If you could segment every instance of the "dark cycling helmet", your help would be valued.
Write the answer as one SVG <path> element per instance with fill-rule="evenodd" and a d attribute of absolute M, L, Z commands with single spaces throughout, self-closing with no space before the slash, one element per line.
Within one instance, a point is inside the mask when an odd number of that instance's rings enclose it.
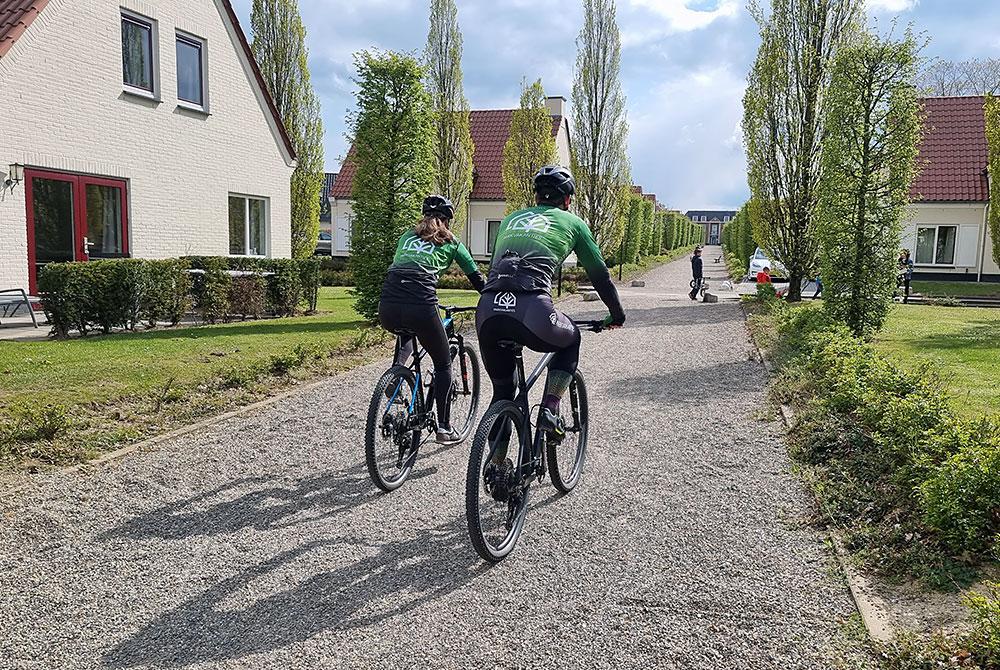
<path fill-rule="evenodd" d="M 454 207 L 452 203 L 449 199 L 439 195 L 431 195 L 424 199 L 422 210 L 423 216 L 435 216 L 442 217 L 450 221 L 454 218 Z"/>
<path fill-rule="evenodd" d="M 575 191 L 575 181 L 569 170 L 561 166 L 555 165 L 541 167 L 534 177 L 534 191 L 547 197 L 574 195 Z"/>

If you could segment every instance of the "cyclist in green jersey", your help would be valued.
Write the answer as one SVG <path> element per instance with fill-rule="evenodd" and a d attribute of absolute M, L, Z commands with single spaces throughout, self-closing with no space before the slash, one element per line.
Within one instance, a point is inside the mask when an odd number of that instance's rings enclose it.
<path fill-rule="evenodd" d="M 568 211 L 576 185 L 569 171 L 559 166 L 546 166 L 539 171 L 534 179 L 537 206 L 513 212 L 501 222 L 494 248 L 493 260 L 477 312 L 477 330 L 484 365 L 493 383 L 494 401 L 515 398 L 515 351 L 500 344 L 505 341 L 515 341 L 535 351 L 557 353 L 550 363 L 539 420 L 541 428 L 561 436 L 563 430 L 558 414 L 559 402 L 569 386 L 578 365 L 581 336 L 573 321 L 555 309 L 551 297 L 551 283 L 554 273 L 573 251 L 610 313 L 606 320 L 608 327 L 620 327 L 626 319 L 618 294 L 598 247 L 586 223 Z"/>
<path fill-rule="evenodd" d="M 379 305 L 379 316 L 382 326 L 392 333 L 412 333 L 431 357 L 435 371 L 434 399 L 438 419 L 437 442 L 451 445 L 457 441 L 457 434 L 450 426 L 448 395 L 452 376 L 448 339 L 438 309 L 436 287 L 440 278 L 453 262 L 457 262 L 477 291 L 483 292 L 484 279 L 468 250 L 450 231 L 449 224 L 454 215 L 454 207 L 446 197 L 432 195 L 425 199 L 422 210 L 423 218 L 414 229 L 405 232 L 399 239 L 393 262 L 384 283 Z M 412 352 L 412 339 L 404 338 L 396 350 L 395 364 L 404 365 Z"/>

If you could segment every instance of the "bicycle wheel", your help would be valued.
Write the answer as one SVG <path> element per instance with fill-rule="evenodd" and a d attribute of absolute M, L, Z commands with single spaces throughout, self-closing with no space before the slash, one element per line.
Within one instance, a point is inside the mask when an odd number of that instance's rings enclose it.
<path fill-rule="evenodd" d="M 582 374 L 578 369 L 569 388 L 568 399 L 564 398 L 560 405 L 560 414 L 566 427 L 566 433 L 562 440 L 556 441 L 547 436 L 546 447 L 547 463 L 552 484 L 562 493 L 567 493 L 573 490 L 579 482 L 583 472 L 586 453 L 588 433 L 588 402 L 586 386 Z"/>
<path fill-rule="evenodd" d="M 365 437 L 365 451 L 367 467 L 373 483 L 382 490 L 388 492 L 399 488 L 405 481 L 412 469 L 420 442 L 420 430 L 410 427 L 410 417 L 415 408 L 414 394 L 418 392 L 412 372 L 407 368 L 395 366 L 383 374 L 376 386 L 370 402 Z"/>
<path fill-rule="evenodd" d="M 461 441 L 467 439 L 473 429 L 479 402 L 480 392 L 481 375 L 478 355 L 471 345 L 464 343 L 463 347 L 455 356 L 452 361 L 452 387 L 449 396 L 451 425 L 459 434 Z"/>
<path fill-rule="evenodd" d="M 506 557 L 515 547 L 525 521 L 528 497 L 528 485 L 518 474 L 521 463 L 521 444 L 525 444 L 525 418 L 517 405 L 509 400 L 492 404 L 480 423 L 472 445 L 467 473 L 466 492 L 466 517 L 471 541 L 477 552 L 484 560 L 495 563 Z"/>

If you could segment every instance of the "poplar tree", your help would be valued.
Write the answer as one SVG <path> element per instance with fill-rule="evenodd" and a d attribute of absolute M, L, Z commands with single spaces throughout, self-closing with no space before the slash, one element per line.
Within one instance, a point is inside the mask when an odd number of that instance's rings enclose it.
<path fill-rule="evenodd" d="M 253 0 L 251 9 L 252 51 L 297 156 L 297 164 L 291 177 L 290 198 L 291 251 L 294 258 L 306 258 L 314 253 L 319 232 L 320 200 L 324 177 L 323 126 L 319 101 L 312 87 L 308 63 L 308 50 L 305 45 L 306 33 L 296 0 Z"/>
<path fill-rule="evenodd" d="M 577 186 L 575 205 L 579 214 L 589 225 L 597 242 L 606 253 L 617 251 L 621 226 L 628 203 L 621 196 L 631 181 L 627 150 L 628 128 L 626 116 L 626 101 L 620 81 L 621 57 L 621 39 L 616 20 L 616 6 L 614 0 L 584 0 L 584 23 L 577 40 L 578 49 L 572 98 L 573 130 L 572 141 L 573 171 Z"/>
<path fill-rule="evenodd" d="M 466 221 L 468 200 L 472 187 L 474 145 L 471 137 L 469 104 L 464 94 L 461 61 L 463 49 L 463 41 L 458 22 L 458 12 L 454 0 L 430 0 L 430 28 L 424 56 L 426 86 L 435 112 L 435 169 L 433 191 L 449 198 L 455 206 L 455 218 L 451 227 L 458 233 Z"/>
<path fill-rule="evenodd" d="M 552 128 L 553 123 L 545 104 L 546 100 L 541 80 L 537 80 L 530 85 L 523 81 L 520 108 L 513 113 L 509 137 L 503 148 L 502 165 L 502 175 L 507 213 L 535 205 L 533 177 L 541 167 L 555 163 L 557 150 Z"/>
<path fill-rule="evenodd" d="M 913 82 L 917 72 L 918 45 L 911 34 L 898 41 L 864 33 L 857 43 L 840 50 L 834 63 L 831 90 L 827 101 L 822 178 L 819 183 L 818 229 L 825 307 L 835 318 L 846 324 L 857 337 L 869 336 L 881 328 L 887 316 L 896 285 L 898 247 L 911 185 L 916 174 L 916 162 L 922 126 L 920 106 Z"/>
<path fill-rule="evenodd" d="M 355 221 L 351 231 L 352 267 L 356 285 L 354 293 L 356 310 L 368 319 L 375 319 L 382 286 L 400 235 L 420 219 L 423 200 L 431 188 L 434 172 L 434 115 L 429 97 L 422 83 L 425 71 L 413 57 L 392 52 L 363 51 L 355 55 L 357 96 L 356 110 L 348 118 L 357 169 L 352 188 L 352 205 Z"/>
<path fill-rule="evenodd" d="M 993 245 L 993 257 L 996 263 L 1000 266 L 1000 98 L 990 95 L 987 96 L 984 110 L 985 114 L 986 134 L 988 146 L 988 169 L 990 188 L 989 227 Z"/>
<path fill-rule="evenodd" d="M 817 246 L 814 227 L 817 202 L 817 188 L 822 172 L 822 139 L 826 131 L 826 102 L 830 87 L 832 60 L 855 33 L 863 14 L 861 0 L 772 0 L 769 14 L 764 11 L 757 0 L 752 0 L 749 7 L 760 28 L 761 44 L 749 78 L 744 100 L 743 130 L 748 164 L 748 181 L 760 215 L 754 218 L 755 236 L 773 259 L 782 262 L 789 274 L 788 301 L 801 300 L 801 281 L 815 270 L 817 259 Z"/>

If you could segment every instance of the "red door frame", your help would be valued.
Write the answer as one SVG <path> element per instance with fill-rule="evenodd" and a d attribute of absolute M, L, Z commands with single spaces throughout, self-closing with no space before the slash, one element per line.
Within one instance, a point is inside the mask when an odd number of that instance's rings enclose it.
<path fill-rule="evenodd" d="M 29 292 L 34 294 L 37 290 L 36 260 L 33 198 L 33 179 L 36 177 L 58 181 L 68 182 L 72 184 L 73 209 L 73 254 L 76 261 L 89 261 L 88 251 L 82 242 L 87 236 L 86 197 L 85 191 L 87 184 L 119 188 L 122 234 L 122 256 L 129 256 L 129 236 L 127 182 L 120 179 L 78 174 L 73 174 L 43 169 L 25 168 L 25 189 L 29 285 Z"/>

